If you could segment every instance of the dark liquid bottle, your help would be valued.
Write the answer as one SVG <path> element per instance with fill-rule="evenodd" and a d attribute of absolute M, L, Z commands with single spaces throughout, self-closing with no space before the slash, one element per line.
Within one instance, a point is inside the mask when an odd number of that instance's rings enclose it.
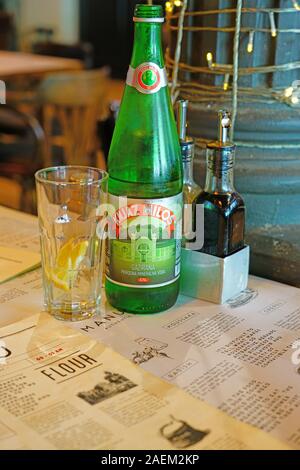
<path fill-rule="evenodd" d="M 219 140 L 208 144 L 207 149 L 207 171 L 205 187 L 196 200 L 196 204 L 204 204 L 204 243 L 203 248 L 199 251 L 215 256 L 223 258 L 228 256 L 236 252 L 244 247 L 245 221 L 245 208 L 243 199 L 238 192 L 234 189 L 233 180 L 233 171 L 235 159 L 235 145 L 228 141 L 228 135 L 231 124 L 229 112 L 223 111 L 219 112 Z"/>

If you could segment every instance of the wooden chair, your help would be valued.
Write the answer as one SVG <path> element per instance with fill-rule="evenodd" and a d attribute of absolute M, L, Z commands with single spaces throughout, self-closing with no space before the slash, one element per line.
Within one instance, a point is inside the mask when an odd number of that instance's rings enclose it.
<path fill-rule="evenodd" d="M 97 122 L 105 110 L 105 100 L 107 69 L 99 69 L 101 70 L 83 71 L 58 74 L 49 76 L 42 82 L 38 91 L 38 101 L 41 105 L 42 121 L 46 136 L 46 164 L 50 166 L 55 163 L 90 165 L 97 165 L 96 158 L 99 146 L 97 140 Z M 63 150 L 63 161 L 58 162 L 53 160 L 53 150 L 56 146 Z M 105 162 L 103 158 L 98 166 L 105 168 Z"/>
<path fill-rule="evenodd" d="M 9 13 L 1 11 L 0 12 L 0 49 L 2 50 L 6 50 L 10 49 L 13 35 L 14 24 L 13 23 L 13 16 Z"/>
<path fill-rule="evenodd" d="M 18 209 L 34 213 L 35 211 L 35 188 L 34 173 L 39 169 L 43 167 L 44 135 L 42 128 L 36 119 L 17 110 L 7 105 L 0 105 L 0 152 L 1 204 Z"/>

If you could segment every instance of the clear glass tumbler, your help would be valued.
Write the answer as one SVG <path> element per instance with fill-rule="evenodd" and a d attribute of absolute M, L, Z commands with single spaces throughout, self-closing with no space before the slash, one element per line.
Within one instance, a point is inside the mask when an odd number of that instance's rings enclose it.
<path fill-rule="evenodd" d="M 63 320 L 79 321 L 91 317 L 98 311 L 101 294 L 103 269 L 105 250 L 101 227 L 103 223 L 104 209 L 106 201 L 108 176 L 105 171 L 94 168 L 79 166 L 67 166 L 42 169 L 36 173 L 37 198 L 41 245 L 45 308 L 58 319 Z"/>

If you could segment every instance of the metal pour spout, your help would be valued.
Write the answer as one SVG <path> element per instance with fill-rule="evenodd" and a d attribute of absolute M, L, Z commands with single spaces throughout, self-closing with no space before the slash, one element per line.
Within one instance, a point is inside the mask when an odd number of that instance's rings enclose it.
<path fill-rule="evenodd" d="M 218 114 L 218 137 L 219 141 L 221 144 L 225 144 L 229 142 L 230 136 L 231 122 L 232 124 L 231 117 L 231 113 L 225 110 L 220 110 Z"/>
<path fill-rule="evenodd" d="M 188 100 L 179 100 L 177 103 L 177 125 L 178 133 L 180 141 L 185 141 L 186 139 L 187 123 L 187 116 Z"/>

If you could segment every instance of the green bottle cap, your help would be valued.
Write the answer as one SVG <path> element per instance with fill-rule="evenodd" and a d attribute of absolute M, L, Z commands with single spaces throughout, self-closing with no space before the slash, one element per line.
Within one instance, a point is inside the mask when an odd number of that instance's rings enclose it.
<path fill-rule="evenodd" d="M 162 22 L 164 21 L 163 13 L 163 9 L 161 5 L 153 5 L 141 4 L 137 4 L 135 8 L 134 15 L 134 20 L 137 21 L 149 20 L 151 21 L 153 19 L 157 21 Z"/>

